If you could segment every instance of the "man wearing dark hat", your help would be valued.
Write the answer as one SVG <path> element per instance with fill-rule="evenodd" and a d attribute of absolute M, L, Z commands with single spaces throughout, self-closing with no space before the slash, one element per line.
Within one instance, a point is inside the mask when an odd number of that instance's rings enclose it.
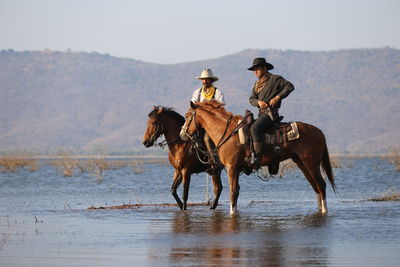
<path fill-rule="evenodd" d="M 250 104 L 259 108 L 259 116 L 251 127 L 251 132 L 254 145 L 254 149 L 256 156 L 254 165 L 255 169 L 259 168 L 263 153 L 263 134 L 268 128 L 272 126 L 273 122 L 278 116 L 278 111 L 281 105 L 281 101 L 291 93 L 294 89 L 292 83 L 286 80 L 282 76 L 272 74 L 268 71 L 274 69 L 273 65 L 269 63 L 263 58 L 255 58 L 252 66 L 248 70 L 254 71 L 254 72 L 258 79 L 253 86 L 252 93 L 249 99 Z"/>

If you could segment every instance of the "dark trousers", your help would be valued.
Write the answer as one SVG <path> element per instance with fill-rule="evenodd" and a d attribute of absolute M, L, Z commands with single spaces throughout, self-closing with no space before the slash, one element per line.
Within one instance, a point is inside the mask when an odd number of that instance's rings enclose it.
<path fill-rule="evenodd" d="M 263 142 L 263 134 L 268 128 L 272 126 L 273 122 L 266 112 L 264 114 L 257 118 L 251 127 L 250 131 L 251 131 L 252 136 L 254 144 L 255 143 L 259 143 Z"/>

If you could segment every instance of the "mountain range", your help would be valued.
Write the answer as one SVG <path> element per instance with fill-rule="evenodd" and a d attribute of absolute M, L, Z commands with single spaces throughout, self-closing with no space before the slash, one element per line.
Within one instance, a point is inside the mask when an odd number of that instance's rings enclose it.
<path fill-rule="evenodd" d="M 250 49 L 213 59 L 175 64 L 157 64 L 92 52 L 28 51 L 18 52 L 11 49 L 0 51 L 0 151 L 25 150 L 43 153 L 61 148 L 69 148 L 88 153 L 100 149 L 113 153 L 143 153 L 148 151 L 141 144 L 148 114 L 155 104 L 174 108 L 183 115 L 187 112 L 193 91 L 202 85 L 196 78 L 204 68 L 211 68 L 219 79 L 214 85 L 224 92 L 227 110 L 242 115 L 247 108 L 256 113 L 256 108 L 249 105 L 248 98 L 256 78 L 253 73 L 247 70 L 255 57 L 264 57 L 276 67 L 270 72 L 281 75 L 294 84 L 295 90 L 283 101 L 280 113 L 285 116 L 285 121 L 303 121 L 317 126 L 325 133 L 330 153 L 357 154 L 386 153 L 390 148 L 400 147 L 400 111 L 398 103 L 400 99 L 400 50 L 391 48 L 375 48 L 312 52 L 302 51 Z M 152 152 L 160 151 L 154 148 Z"/>

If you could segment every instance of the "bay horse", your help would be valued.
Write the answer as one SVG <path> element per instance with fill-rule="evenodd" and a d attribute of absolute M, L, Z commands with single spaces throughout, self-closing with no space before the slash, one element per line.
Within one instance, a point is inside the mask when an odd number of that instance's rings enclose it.
<path fill-rule="evenodd" d="M 321 213 L 327 213 L 326 192 L 326 184 L 321 174 L 320 166 L 323 168 L 332 186 L 334 192 L 336 192 L 333 173 L 330 162 L 329 155 L 324 135 L 321 130 L 314 126 L 301 122 L 297 122 L 300 138 L 285 143 L 279 153 L 279 162 L 290 158 L 294 161 L 303 173 L 317 195 L 317 200 L 318 208 Z M 185 140 L 189 138 L 202 127 L 206 131 L 215 144 L 219 144 L 224 136 L 227 136 L 234 131 L 242 117 L 226 111 L 223 104 L 216 101 L 210 101 L 202 103 L 192 103 L 186 115 L 186 120 L 180 134 L 181 138 Z M 240 143 L 239 136 L 236 132 L 228 139 L 224 139 L 222 145 L 217 145 L 219 158 L 222 163 L 227 169 L 230 191 L 230 213 L 233 214 L 237 211 L 237 201 L 240 189 L 239 182 L 239 174 L 249 166 L 245 159 L 246 154 L 245 147 Z M 263 166 L 272 163 L 272 152 L 264 148 L 264 154 L 260 164 Z"/>
<path fill-rule="evenodd" d="M 198 154 L 192 146 L 192 144 L 184 141 L 179 137 L 180 130 L 185 121 L 184 117 L 179 114 L 172 109 L 160 106 L 154 106 L 153 110 L 148 115 L 147 126 L 142 143 L 146 147 L 153 146 L 154 142 L 163 134 L 166 140 L 169 150 L 168 158 L 170 163 L 175 169 L 171 188 L 171 192 L 181 210 L 186 210 L 191 176 L 194 173 L 204 172 L 210 167 L 206 164 L 199 159 Z M 210 209 L 216 209 L 220 195 L 223 188 L 220 177 L 222 169 L 218 169 L 212 176 L 214 194 L 214 198 Z M 176 192 L 176 191 L 183 180 L 183 195 L 182 193 L 183 203 Z"/>

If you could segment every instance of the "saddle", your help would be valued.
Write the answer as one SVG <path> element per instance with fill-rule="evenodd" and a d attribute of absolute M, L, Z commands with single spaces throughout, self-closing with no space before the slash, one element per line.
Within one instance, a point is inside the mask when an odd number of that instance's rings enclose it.
<path fill-rule="evenodd" d="M 284 116 L 277 116 L 272 126 L 265 131 L 264 136 L 264 143 L 267 147 L 266 152 L 271 159 L 271 163 L 268 166 L 270 174 L 277 174 L 279 170 L 280 156 L 281 149 L 285 147 L 287 143 L 300 137 L 296 122 L 282 122 Z M 251 126 L 254 122 L 254 116 L 252 112 L 246 109 L 243 124 L 239 131 L 239 136 L 241 144 L 245 144 L 245 151 L 248 151 L 247 159 L 250 159 L 251 155 L 254 151 L 253 142 L 250 130 Z M 245 171 L 246 175 L 248 173 Z"/>

